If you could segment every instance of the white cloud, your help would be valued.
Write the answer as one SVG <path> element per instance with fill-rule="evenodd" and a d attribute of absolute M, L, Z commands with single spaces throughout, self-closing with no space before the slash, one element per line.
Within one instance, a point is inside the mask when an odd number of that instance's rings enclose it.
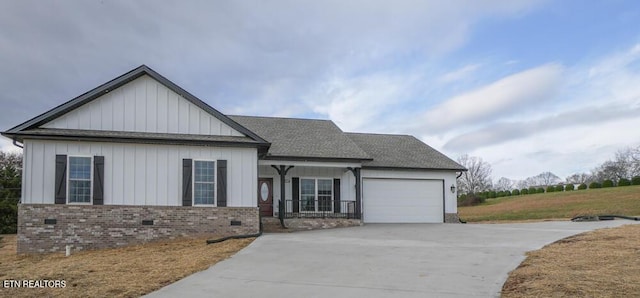
<path fill-rule="evenodd" d="M 346 131 L 370 131 L 376 127 L 384 126 L 390 122 L 388 117 L 394 106 L 401 105 L 407 100 L 407 91 L 413 89 L 412 87 L 419 78 L 410 74 L 378 73 L 354 78 L 334 78 L 324 84 L 305 98 L 305 102 L 317 113 L 325 115 Z M 386 119 L 380 122 L 375 119 Z"/>
<path fill-rule="evenodd" d="M 427 130 L 440 132 L 455 127 L 472 125 L 491 120 L 512 111 L 550 100 L 555 96 L 562 82 L 563 67 L 557 64 L 547 64 L 508 76 L 490 84 L 464 94 L 453 97 L 426 112 L 424 116 L 424 123 Z"/>
<path fill-rule="evenodd" d="M 458 81 L 463 79 L 469 76 L 475 72 L 481 65 L 479 64 L 470 64 L 456 70 L 447 73 L 441 76 L 438 80 L 439 82 L 446 83 Z"/>
<path fill-rule="evenodd" d="M 640 146 L 640 130 L 631 129 L 635 127 L 640 127 L 640 118 L 627 118 L 592 126 L 566 127 L 544 132 L 532 137 L 505 142 L 491 146 L 487 146 L 471 151 L 471 155 L 480 156 L 492 165 L 494 177 L 508 177 L 512 179 L 523 179 L 545 171 L 550 171 L 563 178 L 577 172 L 587 172 L 608 159 L 612 158 L 616 151 L 629 146 Z"/>
<path fill-rule="evenodd" d="M 640 72 L 640 46 L 634 45 L 627 50 L 616 52 L 596 60 L 587 62 L 565 69 L 563 73 L 567 80 L 558 91 L 556 100 L 536 105 L 535 110 L 544 112 L 530 116 L 511 117 L 504 115 L 497 116 L 494 121 L 485 122 L 484 126 L 465 131 L 448 131 L 442 146 L 447 153 L 454 154 L 467 153 L 480 156 L 492 163 L 496 177 L 504 176 L 514 179 L 521 179 L 546 171 L 551 171 L 563 178 L 574 173 L 588 171 L 612 157 L 616 151 L 625 147 L 640 145 L 640 116 Z"/>

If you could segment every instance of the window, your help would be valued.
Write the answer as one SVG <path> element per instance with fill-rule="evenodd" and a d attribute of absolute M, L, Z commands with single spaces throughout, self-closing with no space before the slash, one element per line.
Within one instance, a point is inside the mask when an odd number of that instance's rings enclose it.
<path fill-rule="evenodd" d="M 329 179 L 300 179 L 300 212 L 318 212 L 327 211 L 331 212 L 333 209 L 332 198 L 333 200 L 333 180 Z"/>
<path fill-rule="evenodd" d="M 214 205 L 215 197 L 215 161 L 201 161 L 195 160 L 193 168 L 194 174 L 193 199 L 194 205 Z"/>
<path fill-rule="evenodd" d="M 68 162 L 69 165 L 68 170 L 68 199 L 69 203 L 90 203 L 92 195 L 92 157 L 82 157 L 70 156 Z"/>
<path fill-rule="evenodd" d="M 332 211 L 332 188 L 333 180 L 317 180 L 318 188 L 318 211 Z"/>

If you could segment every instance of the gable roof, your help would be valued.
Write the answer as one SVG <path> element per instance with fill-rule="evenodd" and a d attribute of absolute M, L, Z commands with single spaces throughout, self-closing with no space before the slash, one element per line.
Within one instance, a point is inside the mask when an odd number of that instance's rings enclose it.
<path fill-rule="evenodd" d="M 130 82 L 144 75 L 149 76 L 179 95 L 234 129 L 245 135 L 256 143 L 268 146 L 268 142 L 250 130 L 237 123 L 196 97 L 145 65 L 142 65 L 134 69 L 81 95 L 50 110 L 8 130 L 2 134 L 9 137 L 14 137 L 22 135 L 28 130 L 37 129 L 42 125 L 100 97 L 101 96 Z"/>
<path fill-rule="evenodd" d="M 363 167 L 368 168 L 397 168 L 420 169 L 452 170 L 461 171 L 467 171 L 464 167 L 411 135 L 370 134 L 360 133 L 344 133 L 370 156 L 374 160 L 363 163 Z"/>
<path fill-rule="evenodd" d="M 235 116 L 228 117 L 255 132 L 271 144 L 266 159 L 342 160 L 371 160 L 371 157 L 349 138 L 331 120 L 323 120 L 269 117 Z"/>

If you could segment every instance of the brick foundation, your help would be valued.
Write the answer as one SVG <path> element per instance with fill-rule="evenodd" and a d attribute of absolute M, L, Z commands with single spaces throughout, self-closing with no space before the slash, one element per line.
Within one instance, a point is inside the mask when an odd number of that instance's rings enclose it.
<path fill-rule="evenodd" d="M 460 223 L 460 221 L 459 217 L 457 213 L 445 213 L 445 217 L 444 222 L 447 223 Z"/>
<path fill-rule="evenodd" d="M 43 253 L 65 251 L 66 245 L 71 245 L 73 251 L 88 249 L 98 249 L 123 246 L 184 236 L 227 235 L 253 234 L 259 232 L 258 207 L 193 207 L 171 206 L 119 206 L 105 205 L 101 206 L 85 205 L 19 204 L 18 238 L 17 253 Z"/>

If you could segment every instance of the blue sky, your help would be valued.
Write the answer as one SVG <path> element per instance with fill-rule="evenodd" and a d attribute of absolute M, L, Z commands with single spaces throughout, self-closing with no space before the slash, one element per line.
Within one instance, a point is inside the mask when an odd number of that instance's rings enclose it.
<path fill-rule="evenodd" d="M 549 170 L 562 177 L 592 169 L 626 146 L 640 146 L 640 3 L 636 1 L 319 1 L 0 1 L 0 130 L 6 130 L 144 63 L 222 112 L 232 114 L 319 118 L 334 120 L 344 131 L 411 134 L 453 158 L 463 154 L 479 156 L 492 164 L 494 178 L 522 179 Z M 0 144 L 5 150 L 13 146 L 4 138 Z"/>

